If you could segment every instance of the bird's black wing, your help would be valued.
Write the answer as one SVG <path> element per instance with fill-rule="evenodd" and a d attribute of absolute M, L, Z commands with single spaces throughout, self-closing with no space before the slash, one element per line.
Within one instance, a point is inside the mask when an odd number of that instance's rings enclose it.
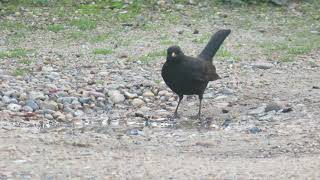
<path fill-rule="evenodd" d="M 213 35 L 208 43 L 201 53 L 200 53 L 198 57 L 201 59 L 209 61 L 212 61 L 213 58 L 216 53 L 223 42 L 226 38 L 231 32 L 230 28 L 225 30 L 220 30 Z"/>
<path fill-rule="evenodd" d="M 180 68 L 181 72 L 181 73 L 178 74 L 183 74 L 185 79 L 187 79 L 193 81 L 205 82 L 209 81 L 209 71 L 207 63 L 195 58 L 189 57 L 181 64 Z"/>

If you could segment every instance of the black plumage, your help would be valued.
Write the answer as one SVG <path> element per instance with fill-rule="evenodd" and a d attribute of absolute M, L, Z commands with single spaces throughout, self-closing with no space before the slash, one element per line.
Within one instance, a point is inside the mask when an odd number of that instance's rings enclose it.
<path fill-rule="evenodd" d="M 220 30 L 213 35 L 208 43 L 201 53 L 196 57 L 192 57 L 184 55 L 184 54 L 179 46 L 172 46 L 167 49 L 167 56 L 166 61 L 163 66 L 161 74 L 165 82 L 169 88 L 179 96 L 179 100 L 174 114 L 175 118 L 178 114 L 177 112 L 181 101 L 184 95 L 192 95 L 194 94 L 199 96 L 199 109 L 198 116 L 200 119 L 201 111 L 201 106 L 203 95 L 209 81 L 220 79 L 219 75 L 216 72 L 216 68 L 212 63 L 212 59 L 227 36 L 230 34 L 231 30 Z"/>

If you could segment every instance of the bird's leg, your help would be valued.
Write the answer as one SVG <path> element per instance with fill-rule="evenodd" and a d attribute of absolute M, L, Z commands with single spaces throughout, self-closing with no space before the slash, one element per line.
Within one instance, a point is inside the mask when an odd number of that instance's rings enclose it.
<path fill-rule="evenodd" d="M 176 118 L 178 117 L 178 108 L 182 99 L 183 99 L 183 95 L 179 95 L 178 94 L 179 98 L 178 104 L 175 110 L 174 115 L 173 117 Z"/>
<path fill-rule="evenodd" d="M 197 117 L 199 120 L 201 117 L 201 112 L 202 102 L 203 96 L 201 93 L 199 96 L 199 109 Z"/>

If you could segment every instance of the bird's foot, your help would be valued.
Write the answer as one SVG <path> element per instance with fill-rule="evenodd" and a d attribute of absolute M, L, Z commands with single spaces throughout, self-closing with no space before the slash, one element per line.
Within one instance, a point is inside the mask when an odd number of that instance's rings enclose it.
<path fill-rule="evenodd" d="M 193 119 L 198 120 L 202 121 L 200 120 L 202 120 L 201 115 L 202 114 L 198 114 L 190 117 Z"/>
<path fill-rule="evenodd" d="M 172 120 L 180 118 L 180 115 L 179 117 L 178 113 L 175 112 L 171 118 L 170 119 Z"/>

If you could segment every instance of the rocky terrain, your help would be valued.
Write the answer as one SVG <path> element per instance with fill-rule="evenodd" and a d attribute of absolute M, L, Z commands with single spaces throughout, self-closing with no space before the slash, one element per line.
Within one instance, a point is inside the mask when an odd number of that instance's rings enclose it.
<path fill-rule="evenodd" d="M 242 8 L 234 9 L 227 7 L 212 7 L 206 4 L 194 5 L 179 5 L 175 7 L 177 11 L 165 16 L 161 14 L 142 14 L 129 22 L 125 21 L 115 25 L 100 20 L 92 29 L 90 24 L 68 24 L 64 18 L 41 13 L 43 9 L 33 10 L 23 7 L 13 14 L 1 16 L 0 48 L 0 179 L 204 179 L 316 179 L 320 177 L 320 111 L 320 65 L 319 36 L 320 28 L 309 15 L 313 13 L 312 9 L 306 13 L 302 7 L 309 7 L 313 4 L 293 4 L 287 8 L 265 8 L 253 7 L 254 13 L 244 16 Z M 171 118 L 177 103 L 177 96 L 166 87 L 160 75 L 161 67 L 165 60 L 165 50 L 170 45 L 179 44 L 186 54 L 195 56 L 204 46 L 212 33 L 222 28 L 231 28 L 232 32 L 215 58 L 214 63 L 222 79 L 209 84 L 204 96 L 202 120 L 194 119 L 198 106 L 198 98 L 191 96 L 182 100 L 179 120 Z M 194 12 L 205 10 L 215 12 L 200 16 L 197 12 L 186 16 L 181 9 Z M 63 28 L 52 27 L 46 22 L 61 24 Z M 299 28 L 287 31 L 297 24 Z M 299 25 L 304 21 L 310 24 Z"/>

